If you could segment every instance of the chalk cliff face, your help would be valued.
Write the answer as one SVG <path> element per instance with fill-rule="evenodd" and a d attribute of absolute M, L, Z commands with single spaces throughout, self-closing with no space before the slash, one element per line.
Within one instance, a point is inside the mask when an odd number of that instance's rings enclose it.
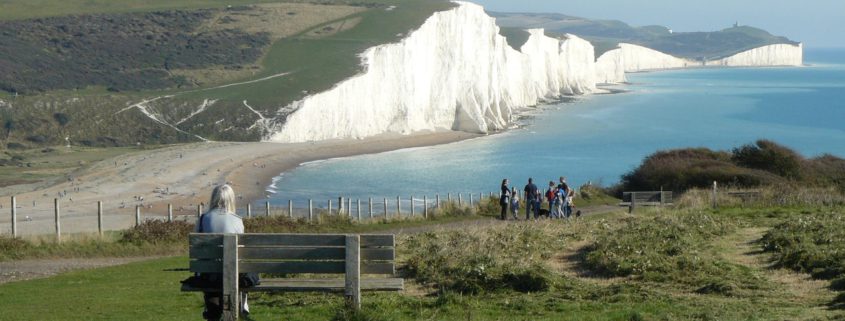
<path fill-rule="evenodd" d="M 514 111 L 565 95 L 580 95 L 595 92 L 597 83 L 619 83 L 625 81 L 625 72 L 631 72 L 700 66 L 701 63 L 675 57 L 640 46 L 625 44 L 604 54 L 596 60 L 593 45 L 574 35 L 567 35 L 561 39 L 546 36 L 542 29 L 529 30 L 530 37 L 518 51 L 510 47 L 493 19 L 477 4 L 458 2 L 457 8 L 434 14 L 421 27 L 399 43 L 383 45 L 372 48 L 362 54 L 364 72 L 339 84 L 327 91 L 310 96 L 281 109 L 296 110 L 285 119 L 269 120 L 261 125 L 269 130 L 264 141 L 281 142 L 299 142 L 347 138 L 363 138 L 388 132 L 405 134 L 426 130 L 454 130 L 482 133 L 503 129 L 509 125 Z M 766 64 L 801 61 L 800 50 L 769 46 L 723 59 L 725 65 Z M 767 55 L 782 57 L 769 61 Z"/>
<path fill-rule="evenodd" d="M 596 79 L 597 83 L 610 84 L 626 82 L 627 80 L 625 76 L 625 60 L 624 60 L 621 48 L 617 48 L 604 53 L 596 60 Z"/>
<path fill-rule="evenodd" d="M 435 14 L 400 43 L 384 45 L 369 49 L 363 55 L 365 72 L 345 81 L 328 91 L 310 96 L 289 107 L 297 110 L 282 124 L 274 124 L 265 140 L 277 142 L 297 142 L 343 138 L 362 138 L 387 132 L 408 133 L 416 131 L 441 129 L 485 133 L 507 127 L 515 108 L 535 105 L 563 94 L 586 94 L 595 90 L 595 72 L 593 48 L 588 42 L 573 35 L 561 40 L 545 36 L 542 30 L 530 30 L 531 36 L 519 51 L 510 47 L 492 18 L 478 4 L 460 3 L 455 9 Z"/>
<path fill-rule="evenodd" d="M 799 66 L 803 65 L 803 44 L 794 45 L 790 44 L 774 44 L 753 49 L 725 58 L 707 62 L 707 66 Z"/>

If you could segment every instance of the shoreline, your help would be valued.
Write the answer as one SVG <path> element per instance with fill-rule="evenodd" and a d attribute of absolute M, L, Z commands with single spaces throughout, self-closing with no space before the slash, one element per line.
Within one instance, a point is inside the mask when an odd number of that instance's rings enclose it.
<path fill-rule="evenodd" d="M 26 187 L 18 185 L 0 188 L 0 202 L 5 210 L 10 207 L 10 195 L 17 198 L 19 235 L 40 235 L 54 233 L 53 218 L 53 199 L 58 198 L 62 206 L 62 233 L 84 233 L 97 231 L 96 217 L 98 201 L 102 201 L 106 221 L 104 230 L 117 230 L 131 227 L 134 223 L 136 205 L 140 206 L 143 217 L 167 217 L 167 204 L 173 204 L 174 217 L 188 219 L 194 215 L 198 204 L 208 202 L 212 187 L 222 183 L 230 183 L 238 196 L 239 208 L 246 208 L 245 203 L 267 198 L 266 189 L 274 178 L 307 162 L 393 151 L 403 149 L 441 145 L 486 136 L 482 134 L 450 131 L 427 131 L 408 135 L 384 134 L 364 139 L 351 139 L 289 144 L 254 142 L 247 143 L 215 142 L 178 145 L 147 151 L 126 154 L 104 160 L 76 173 L 74 181 L 66 181 L 43 188 L 27 191 Z M 11 217 L 3 214 L 0 218 L 0 229 L 9 229 Z"/>

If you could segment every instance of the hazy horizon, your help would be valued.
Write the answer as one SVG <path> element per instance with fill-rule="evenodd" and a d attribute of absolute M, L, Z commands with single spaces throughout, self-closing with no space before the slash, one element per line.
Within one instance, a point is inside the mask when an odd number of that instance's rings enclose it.
<path fill-rule="evenodd" d="M 611 20 L 620 20 L 634 26 L 663 25 L 680 32 L 701 31 L 716 31 L 732 26 L 735 22 L 764 29 L 775 35 L 788 37 L 792 40 L 803 42 L 805 46 L 814 48 L 831 47 L 845 48 L 845 28 L 842 24 L 845 19 L 845 0 L 808 0 L 799 3 L 791 0 L 750 0 L 746 1 L 714 0 L 703 2 L 660 0 L 654 0 L 646 2 L 635 2 L 620 0 L 574 0 L 563 2 L 540 0 L 470 0 L 485 7 L 487 11 L 508 12 L 531 12 L 558 13 L 592 19 Z"/>

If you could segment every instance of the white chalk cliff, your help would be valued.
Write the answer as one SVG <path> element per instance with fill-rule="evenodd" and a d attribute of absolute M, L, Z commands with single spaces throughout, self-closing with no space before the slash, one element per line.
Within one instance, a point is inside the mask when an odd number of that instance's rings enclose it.
<path fill-rule="evenodd" d="M 707 66 L 732 66 L 736 67 L 747 66 L 799 66 L 803 65 L 803 44 L 796 45 L 788 44 L 779 44 L 769 45 L 745 51 L 729 57 L 717 60 L 707 62 Z"/>
<path fill-rule="evenodd" d="M 583 95 L 597 91 L 596 84 L 625 82 L 625 72 L 686 67 L 696 63 L 635 45 L 621 44 L 619 48 L 604 54 L 596 61 L 593 45 L 571 34 L 559 39 L 546 36 L 541 29 L 529 30 L 530 37 L 518 51 L 510 47 L 492 17 L 487 15 L 482 7 L 471 3 L 459 2 L 454 9 L 433 14 L 423 25 L 400 42 L 370 48 L 362 54 L 364 72 L 344 81 L 327 91 L 309 96 L 280 110 L 296 110 L 284 120 L 271 123 L 264 140 L 274 142 L 299 142 L 346 138 L 362 138 L 389 132 L 405 134 L 426 130 L 457 130 L 478 133 L 485 133 L 507 128 L 516 109 L 535 105 L 565 95 Z"/>

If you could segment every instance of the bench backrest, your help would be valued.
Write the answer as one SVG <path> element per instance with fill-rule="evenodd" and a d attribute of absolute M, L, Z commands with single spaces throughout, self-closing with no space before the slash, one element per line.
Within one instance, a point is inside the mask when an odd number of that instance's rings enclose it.
<path fill-rule="evenodd" d="M 239 273 L 253 272 L 258 273 L 299 274 L 341 274 L 348 273 L 347 261 L 353 260 L 357 256 L 360 263 L 359 274 L 395 274 L 395 246 L 394 235 L 361 235 L 357 237 L 341 234 L 239 234 L 234 237 L 236 242 L 237 262 L 237 269 Z M 224 264 L 224 234 L 214 234 L 194 233 L 189 236 L 190 271 L 204 273 L 222 273 Z"/>
<path fill-rule="evenodd" d="M 672 191 L 640 191 L 636 192 L 623 192 L 623 202 L 630 202 L 633 200 L 637 203 L 645 203 L 649 202 L 660 203 L 671 203 L 673 195 Z"/>

